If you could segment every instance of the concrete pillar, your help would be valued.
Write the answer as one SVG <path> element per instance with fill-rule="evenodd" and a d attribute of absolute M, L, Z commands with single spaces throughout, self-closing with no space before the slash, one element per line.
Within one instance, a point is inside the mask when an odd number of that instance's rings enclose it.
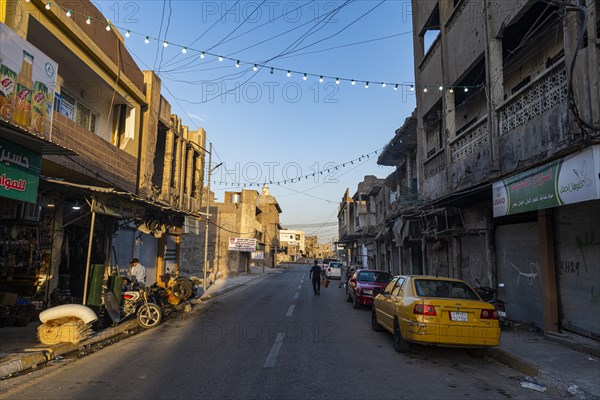
<path fill-rule="evenodd" d="M 172 199 L 170 203 L 175 206 L 179 206 L 180 202 L 180 193 L 179 189 L 181 186 L 181 180 L 182 158 L 182 140 L 178 133 L 175 139 L 175 145 L 174 143 L 175 151 L 175 168 L 172 175 L 174 180 L 171 183 Z M 173 196 L 177 196 L 177 200 L 173 199 Z"/>
<path fill-rule="evenodd" d="M 194 150 L 192 146 L 189 146 L 188 149 L 187 162 L 186 181 L 185 186 L 186 200 L 185 209 L 189 211 L 191 210 L 193 202 L 192 201 L 193 192 L 194 170 Z"/>
<path fill-rule="evenodd" d="M 553 217 L 553 209 L 544 209 L 538 211 L 538 221 L 541 271 L 540 273 L 541 283 L 543 322 L 543 328 L 545 332 L 559 332 L 558 300 L 557 293 L 557 278 L 555 258 L 555 251 Z"/>
<path fill-rule="evenodd" d="M 171 128 L 166 133 L 165 155 L 164 164 L 162 185 L 161 192 L 161 199 L 166 201 L 170 203 L 171 179 L 173 167 L 174 145 L 174 134 Z"/>
<path fill-rule="evenodd" d="M 498 39 L 494 37 L 493 28 L 493 24 L 491 23 L 493 8 L 488 7 L 488 1 L 483 1 L 482 5 L 484 13 L 486 33 L 486 85 L 487 95 L 489 99 L 487 103 L 487 110 L 488 140 L 490 148 L 490 167 L 493 173 L 500 172 L 499 129 L 499 119 L 496 112 L 496 108 L 503 102 L 504 97 L 503 84 L 504 80 L 503 75 L 502 39 Z"/>
<path fill-rule="evenodd" d="M 142 127 L 140 142 L 139 157 L 138 192 L 143 198 L 148 198 L 153 195 L 152 184 L 152 179 L 154 172 L 154 160 L 157 140 L 160 102 L 161 96 L 161 82 L 157 75 L 152 71 L 143 71 L 146 90 L 146 108 L 142 116 Z"/>

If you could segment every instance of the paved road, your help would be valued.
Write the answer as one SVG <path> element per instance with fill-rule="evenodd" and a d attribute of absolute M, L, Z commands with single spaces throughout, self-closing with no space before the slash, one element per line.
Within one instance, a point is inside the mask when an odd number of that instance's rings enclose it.
<path fill-rule="evenodd" d="M 205 308 L 185 318 L 170 321 L 160 327 L 129 338 L 88 356 L 60 366 L 49 367 L 31 374 L 0 383 L 2 399 L 210 399 L 237 398 L 298 399 L 319 398 L 352 399 L 428 399 L 549 398 L 548 393 L 543 394 L 520 387 L 520 374 L 488 358 L 474 360 L 462 350 L 414 346 L 410 354 L 398 354 L 393 350 L 391 334 L 371 331 L 369 310 L 354 310 L 344 297 L 344 290 L 333 284 L 318 296 L 313 295 L 308 278 L 308 267 L 292 266 L 280 274 L 272 274 L 241 289 L 221 296 Z"/>

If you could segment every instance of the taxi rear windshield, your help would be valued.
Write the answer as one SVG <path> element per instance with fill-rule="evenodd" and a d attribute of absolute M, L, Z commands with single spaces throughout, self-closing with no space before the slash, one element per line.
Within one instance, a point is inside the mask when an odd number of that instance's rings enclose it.
<path fill-rule="evenodd" d="M 427 297 L 450 298 L 461 299 L 480 300 L 477 295 L 469 286 L 462 282 L 439 280 L 433 280 L 419 279 L 414 281 L 415 289 L 418 296 Z"/>

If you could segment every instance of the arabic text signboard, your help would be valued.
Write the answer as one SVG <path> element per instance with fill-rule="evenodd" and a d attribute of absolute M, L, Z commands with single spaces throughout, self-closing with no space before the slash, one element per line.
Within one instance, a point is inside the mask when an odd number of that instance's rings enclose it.
<path fill-rule="evenodd" d="M 229 237 L 228 249 L 229 251 L 248 252 L 256 252 L 256 245 L 257 241 L 256 239 L 242 238 L 235 238 Z"/>
<path fill-rule="evenodd" d="M 0 197 L 4 197 L 31 203 L 36 203 L 38 191 L 41 160 L 41 155 L 23 147 L 6 140 L 0 138 Z"/>
<path fill-rule="evenodd" d="M 596 145 L 588 148 L 581 152 L 545 165 L 525 171 L 493 184 L 493 207 L 494 217 L 497 217 L 581 202 L 600 198 L 600 146 Z"/>
<path fill-rule="evenodd" d="M 51 137 L 52 113 L 58 66 L 55 62 L 4 24 L 0 23 L 0 117 L 13 123 L 24 129 L 46 137 Z"/>

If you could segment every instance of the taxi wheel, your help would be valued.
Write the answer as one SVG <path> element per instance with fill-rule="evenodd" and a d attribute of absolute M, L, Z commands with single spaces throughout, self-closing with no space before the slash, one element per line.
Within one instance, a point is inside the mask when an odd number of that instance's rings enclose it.
<path fill-rule="evenodd" d="M 376 313 L 376 311 L 374 307 L 373 307 L 371 315 L 371 326 L 373 331 L 377 331 L 378 332 L 383 331 L 383 329 L 381 325 L 377 322 Z"/>
<path fill-rule="evenodd" d="M 405 353 L 409 351 L 411 345 L 402 338 L 401 329 L 398 320 L 394 320 L 394 348 L 397 352 L 401 353 Z"/>

